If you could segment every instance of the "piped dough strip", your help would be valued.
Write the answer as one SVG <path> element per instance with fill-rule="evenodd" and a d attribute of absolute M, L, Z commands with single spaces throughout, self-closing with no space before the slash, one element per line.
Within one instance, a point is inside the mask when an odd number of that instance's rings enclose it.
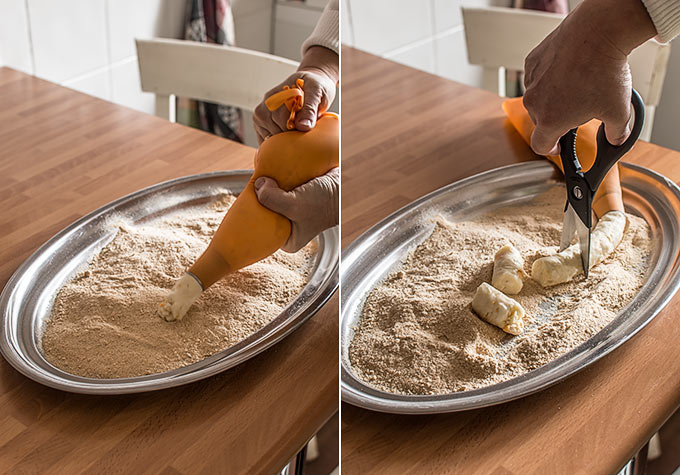
<path fill-rule="evenodd" d="M 518 294 L 521 290 L 523 286 L 523 270 L 524 262 L 522 257 L 518 250 L 511 244 L 507 244 L 497 251 L 494 258 L 494 264 L 492 278 L 492 285 L 497 289 L 507 294 Z"/>
<path fill-rule="evenodd" d="M 576 276 L 583 272 L 580 253 L 579 244 L 575 243 L 557 254 L 541 258 L 534 262 L 532 268 L 532 278 L 545 288 L 570 281 Z M 616 248 L 622 239 L 626 224 L 626 215 L 620 211 L 610 211 L 602 216 L 591 234 L 590 255 L 590 267 L 595 266 L 608 257 Z"/>
<path fill-rule="evenodd" d="M 525 311 L 518 302 L 504 294 L 494 287 L 484 281 L 477 289 L 472 302 L 472 309 L 485 321 L 500 328 L 504 331 L 517 336 L 523 332 Z"/>
<path fill-rule="evenodd" d="M 189 309 L 202 293 L 203 289 L 198 279 L 187 271 L 176 283 L 170 293 L 166 295 L 163 301 L 159 304 L 158 311 L 159 316 L 167 321 L 182 320 Z"/>

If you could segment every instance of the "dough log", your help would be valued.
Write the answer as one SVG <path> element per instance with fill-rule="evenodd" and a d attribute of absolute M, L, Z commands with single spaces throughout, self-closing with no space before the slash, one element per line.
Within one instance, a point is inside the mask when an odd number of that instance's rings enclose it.
<path fill-rule="evenodd" d="M 524 261 L 518 250 L 511 244 L 507 244 L 497 251 L 494 258 L 494 263 L 492 279 L 492 285 L 497 289 L 507 294 L 518 294 L 521 290 L 523 286 L 523 271 Z"/>
<path fill-rule="evenodd" d="M 181 320 L 195 301 L 200 296 L 203 291 L 202 287 L 196 278 L 186 272 L 175 284 L 171 291 L 159 305 L 158 310 L 158 315 L 162 318 L 167 321 Z"/>
<path fill-rule="evenodd" d="M 579 247 L 577 242 L 564 250 L 554 255 L 541 258 L 534 262 L 532 268 L 532 278 L 545 288 L 570 281 L 577 275 L 583 272 Z M 624 213 L 620 211 L 610 211 L 601 218 L 591 234 L 590 267 L 596 265 L 603 261 L 610 253 L 614 251 L 622 239 L 626 224 L 626 218 Z"/>
<path fill-rule="evenodd" d="M 519 303 L 484 281 L 478 288 L 474 296 L 472 303 L 473 310 L 483 319 L 489 323 L 501 328 L 505 332 L 515 335 L 521 334 L 523 332 L 525 311 Z"/>

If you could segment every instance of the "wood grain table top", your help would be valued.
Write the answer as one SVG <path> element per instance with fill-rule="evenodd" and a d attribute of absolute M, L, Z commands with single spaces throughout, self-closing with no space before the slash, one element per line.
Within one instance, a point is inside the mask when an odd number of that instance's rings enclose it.
<path fill-rule="evenodd" d="M 368 411 L 346 404 L 342 404 L 342 469 L 344 474 L 411 473 L 517 474 L 540 473 L 613 474 L 627 462 L 680 405 L 680 327 L 677 316 L 680 309 L 680 296 L 676 296 L 648 326 L 618 349 L 569 379 L 537 394 L 495 407 L 445 415 L 415 416 L 391 415 Z M 427 193 L 468 176 L 504 165 L 538 159 L 504 117 L 500 97 L 345 47 L 342 51 L 342 240 L 344 247 L 385 216 Z M 650 168 L 680 182 L 680 153 L 640 141 L 624 159 Z"/>
<path fill-rule="evenodd" d="M 22 376 L 1 359 L 0 364 L 0 472 L 18 473 L 269 473 L 280 470 L 337 409 L 337 295 L 316 315 L 279 344 L 239 366 L 207 380 L 172 389 L 144 394 L 106 397 L 78 395 L 47 388 Z M 6 68 L 0 68 L 0 287 L 4 286 L 17 267 L 48 238 L 81 216 L 125 194 L 168 179 L 216 170 L 252 168 L 254 149 L 92 97 L 53 84 Z"/>

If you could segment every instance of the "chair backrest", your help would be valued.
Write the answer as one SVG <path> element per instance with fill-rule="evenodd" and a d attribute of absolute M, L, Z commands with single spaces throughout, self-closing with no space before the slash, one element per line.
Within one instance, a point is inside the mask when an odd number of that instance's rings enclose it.
<path fill-rule="evenodd" d="M 174 121 L 174 99 L 170 96 L 178 96 L 236 106 L 251 112 L 262 100 L 264 92 L 294 73 L 298 65 L 295 61 L 247 49 L 179 40 L 167 39 L 138 40 L 136 40 L 142 91 L 156 93 L 156 114 Z"/>
<path fill-rule="evenodd" d="M 525 57 L 563 20 L 564 15 L 518 9 L 494 7 L 484 8 L 467 8 L 462 8 L 469 63 L 483 66 L 483 88 L 505 96 L 505 78 L 503 73 L 506 69 L 522 71 Z M 629 59 L 634 86 L 640 94 L 646 105 L 646 116 L 645 127 L 641 136 L 649 141 L 655 108 L 659 103 L 670 51 L 670 45 L 660 43 L 652 39 L 634 50 Z"/>

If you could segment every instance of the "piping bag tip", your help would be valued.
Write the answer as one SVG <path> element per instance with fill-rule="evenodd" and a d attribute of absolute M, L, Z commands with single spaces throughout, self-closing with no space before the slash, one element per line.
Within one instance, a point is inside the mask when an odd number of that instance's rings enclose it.
<path fill-rule="evenodd" d="M 265 104 L 269 111 L 273 111 L 278 109 L 285 104 L 290 113 L 287 123 L 287 129 L 291 130 L 295 128 L 294 122 L 296 113 L 303 108 L 304 100 L 304 93 L 303 89 L 304 83 L 304 79 L 298 78 L 294 86 L 283 86 L 282 90 L 274 94 L 265 100 Z"/>

